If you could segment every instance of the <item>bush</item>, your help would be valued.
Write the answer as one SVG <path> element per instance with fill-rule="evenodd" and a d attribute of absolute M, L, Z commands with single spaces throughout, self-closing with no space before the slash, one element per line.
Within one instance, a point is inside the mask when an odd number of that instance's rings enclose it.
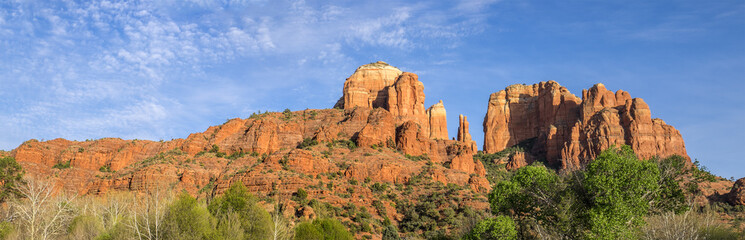
<path fill-rule="evenodd" d="M 394 225 L 390 225 L 389 223 L 384 229 L 382 235 L 382 240 L 399 240 L 401 239 L 399 235 L 398 230 Z"/>
<path fill-rule="evenodd" d="M 101 172 L 112 172 L 112 171 L 108 165 L 105 165 L 99 168 L 100 173 Z"/>
<path fill-rule="evenodd" d="M 329 218 L 323 218 L 321 219 L 317 219 L 310 223 L 307 222 L 299 224 L 295 229 L 295 240 L 349 240 L 354 239 L 352 234 L 348 231 L 346 227 L 339 222 L 338 220 Z"/>
<path fill-rule="evenodd" d="M 503 239 L 508 240 L 513 239 L 517 239 L 517 232 L 515 222 L 510 218 L 506 216 L 497 216 L 499 217 L 487 219 L 480 222 L 472 229 L 470 233 L 463 237 L 464 240 L 480 240 Z"/>
<path fill-rule="evenodd" d="M 302 149 L 306 149 L 312 146 L 314 146 L 318 144 L 317 140 L 310 138 L 306 138 L 296 147 Z"/>
<path fill-rule="evenodd" d="M 340 145 L 349 149 L 350 150 L 354 150 L 358 147 L 357 146 L 355 143 L 355 142 L 348 140 L 334 140 L 332 143 L 332 145 L 337 146 L 335 145 Z"/>
<path fill-rule="evenodd" d="M 258 205 L 256 198 L 248 192 L 246 188 L 240 183 L 236 183 L 227 190 L 223 195 L 212 200 L 208 207 L 209 212 L 218 219 L 218 225 L 223 225 L 218 227 L 218 234 L 224 236 L 230 232 L 225 232 L 226 229 L 234 229 L 238 227 L 230 225 L 239 225 L 243 232 L 244 239 L 271 239 L 272 225 L 271 217 L 267 211 Z M 236 221 L 240 223 L 237 224 L 230 224 Z"/>
<path fill-rule="evenodd" d="M 369 187 L 373 193 L 381 193 L 388 189 L 388 184 L 386 183 L 380 183 L 376 182 Z"/>
<path fill-rule="evenodd" d="M 53 168 L 60 169 L 66 169 L 71 167 L 71 161 L 68 160 L 67 162 L 60 162 L 54 165 Z"/>
<path fill-rule="evenodd" d="M 298 224 L 295 228 L 295 234 L 294 239 L 297 240 L 319 240 L 324 239 L 323 234 L 320 229 L 316 228 L 311 222 L 303 222 L 305 223 Z"/>
<path fill-rule="evenodd" d="M 302 205 L 303 204 L 306 202 L 308 195 L 307 191 L 302 188 L 298 188 L 296 192 L 293 194 L 292 199 Z"/>
<path fill-rule="evenodd" d="M 192 197 L 187 192 L 182 192 L 175 201 L 172 202 L 168 208 L 163 220 L 163 232 L 166 239 L 209 239 L 213 233 L 215 221 L 205 207 L 201 205 Z"/>

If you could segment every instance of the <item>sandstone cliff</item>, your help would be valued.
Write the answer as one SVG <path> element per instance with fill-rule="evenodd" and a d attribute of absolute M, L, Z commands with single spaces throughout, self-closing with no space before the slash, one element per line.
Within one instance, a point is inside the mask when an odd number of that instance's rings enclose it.
<path fill-rule="evenodd" d="M 540 159 L 544 159 L 551 165 L 566 169 L 576 169 L 593 159 L 602 151 L 613 145 L 630 145 L 640 158 L 663 157 L 675 155 L 687 156 L 682 137 L 676 129 L 659 119 L 652 119 L 650 109 L 643 100 L 638 98 L 632 99 L 628 93 L 620 90 L 614 93 L 606 89 L 604 85 L 597 84 L 588 90 L 584 90 L 581 100 L 553 80 L 532 85 L 512 85 L 501 91 L 492 94 L 489 99 L 488 110 L 483 123 L 485 136 L 484 143 L 484 151 L 490 153 L 498 152 L 508 147 L 528 142 L 531 148 L 526 150 Z"/>
<path fill-rule="evenodd" d="M 446 113 L 442 100 L 425 111 L 424 104 L 425 97 L 423 84 L 414 73 L 403 72 L 384 62 L 380 61 L 359 67 L 344 83 L 343 95 L 336 104 L 335 108 L 351 109 L 357 107 L 382 108 L 388 110 L 394 117 L 397 126 L 410 120 L 421 126 L 421 130 L 426 137 L 434 139 L 448 139 Z"/>
<path fill-rule="evenodd" d="M 245 119 L 232 119 L 221 125 L 210 127 L 205 132 L 190 134 L 188 138 L 163 141 L 124 140 L 111 138 L 82 142 L 59 139 L 43 142 L 30 140 L 10 152 L 32 176 L 54 176 L 66 189 L 85 194 L 96 194 L 114 190 L 146 191 L 165 186 L 181 188 L 195 194 L 216 194 L 234 182 L 240 181 L 253 190 L 258 192 L 281 191 L 293 191 L 311 182 L 294 177 L 271 180 L 275 175 L 266 171 L 286 171 L 313 176 L 342 172 L 347 178 L 359 180 L 368 179 L 378 182 L 405 183 L 411 176 L 419 174 L 429 161 L 439 167 L 426 174 L 438 181 L 466 186 L 478 191 L 485 191 L 489 188 L 483 165 L 472 158 L 476 149 L 461 146 L 461 142 L 447 139 L 446 114 L 441 101 L 428 110 L 424 109 L 423 85 L 414 73 L 405 73 L 385 63 L 379 62 L 359 67 L 344 83 L 343 109 L 311 110 L 282 113 L 264 113 Z M 315 144 L 327 145 L 328 149 L 307 148 Z M 361 148 L 338 149 L 339 144 Z M 280 179 L 283 185 L 279 189 L 275 186 Z"/>

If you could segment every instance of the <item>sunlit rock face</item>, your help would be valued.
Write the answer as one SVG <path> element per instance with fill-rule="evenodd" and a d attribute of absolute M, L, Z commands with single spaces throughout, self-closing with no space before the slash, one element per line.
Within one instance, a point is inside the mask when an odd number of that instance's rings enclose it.
<path fill-rule="evenodd" d="M 352 109 L 356 107 L 381 108 L 388 110 L 394 117 L 397 126 L 411 120 L 420 126 L 424 135 L 433 139 L 448 139 L 446 111 L 442 101 L 425 110 L 424 103 L 425 99 L 424 86 L 416 74 L 402 71 L 384 62 L 380 61 L 361 66 L 344 82 L 343 95 L 336 104 L 334 108 Z"/>
<path fill-rule="evenodd" d="M 531 85 L 513 85 L 490 96 L 487 113 L 483 122 L 485 136 L 484 143 L 484 152 L 494 153 L 515 145 L 522 144 L 530 147 L 527 151 L 538 159 L 545 159 L 549 164 L 565 169 L 576 169 L 593 159 L 602 151 L 612 146 L 629 145 L 640 158 L 665 157 L 672 155 L 680 155 L 688 158 L 682 137 L 676 129 L 659 119 L 652 119 L 648 105 L 641 98 L 632 98 L 628 92 L 620 90 L 614 93 L 606 89 L 603 84 L 597 84 L 588 90 L 584 90 L 581 99 L 572 94 L 564 87 L 553 81 L 549 81 Z"/>

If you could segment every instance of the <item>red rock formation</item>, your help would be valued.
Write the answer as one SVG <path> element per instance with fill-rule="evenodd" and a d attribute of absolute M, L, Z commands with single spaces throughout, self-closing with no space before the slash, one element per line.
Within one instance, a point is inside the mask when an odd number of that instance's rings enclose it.
<path fill-rule="evenodd" d="M 446 110 L 441 99 L 439 102 L 435 104 L 428 108 L 426 112 L 428 117 L 429 127 L 429 137 L 433 139 L 449 139 L 448 135 Z"/>
<path fill-rule="evenodd" d="M 407 121 L 414 121 L 422 126 L 429 126 L 427 115 L 424 108 L 424 102 L 425 98 L 424 93 L 424 86 L 419 80 L 416 74 L 405 72 L 399 76 L 395 83 L 387 88 L 388 94 L 388 104 L 382 107 L 390 111 L 399 123 Z M 430 129 L 424 129 L 427 134 Z"/>
<path fill-rule="evenodd" d="M 400 125 L 408 121 L 412 121 L 420 125 L 422 133 L 426 136 L 433 139 L 448 139 L 446 112 L 441 101 L 425 111 L 424 104 L 425 97 L 424 90 L 424 85 L 418 80 L 418 76 L 413 73 L 403 72 L 383 62 L 376 62 L 359 67 L 345 82 L 343 96 L 335 106 L 336 108 L 352 109 L 356 107 L 381 108 L 387 110 L 393 115 L 396 125 Z"/>
<path fill-rule="evenodd" d="M 406 154 L 414 156 L 419 156 L 430 151 L 431 150 L 430 146 L 426 140 L 426 138 L 422 133 L 419 125 L 412 121 L 407 121 L 399 127 L 396 134 L 396 138 L 397 148 Z"/>
<path fill-rule="evenodd" d="M 478 148 L 476 142 L 472 140 L 471 134 L 469 132 L 469 124 L 465 115 L 459 115 L 459 124 L 458 131 L 457 140 L 471 147 L 471 148 L 473 152 L 477 152 Z"/>
<path fill-rule="evenodd" d="M 350 109 L 358 106 L 371 108 L 378 107 L 387 107 L 388 101 L 388 87 L 394 84 L 394 83 L 402 73 L 399 69 L 389 65 L 384 62 L 380 61 L 378 62 L 364 65 L 359 67 L 346 81 L 344 85 L 343 103 L 337 103 L 336 107 Z"/>
<path fill-rule="evenodd" d="M 649 108 L 642 99 L 632 99 L 628 93 L 620 90 L 615 93 L 609 91 L 600 83 L 583 92 L 582 101 L 573 95 L 565 88 L 553 81 L 530 85 L 514 85 L 491 95 L 487 114 L 484 121 L 484 129 L 485 135 L 484 150 L 491 154 L 522 142 L 533 143 L 529 153 L 544 157 L 550 164 L 571 169 L 577 168 L 593 159 L 602 151 L 613 145 L 630 145 L 640 158 L 650 158 L 656 156 L 664 157 L 676 154 L 687 157 L 682 137 L 679 132 L 659 119 L 652 119 Z"/>
<path fill-rule="evenodd" d="M 391 114 L 387 111 L 378 108 L 372 110 L 368 118 L 368 122 L 361 130 L 358 134 L 357 141 L 357 146 L 368 147 L 373 145 L 384 146 L 389 145 L 389 142 L 393 142 L 395 138 L 395 123 Z"/>
<path fill-rule="evenodd" d="M 520 152 L 516 152 L 510 156 L 509 155 L 509 160 L 506 165 L 505 168 L 508 170 L 515 170 L 522 167 L 530 165 L 533 161 L 533 160 L 529 155 L 524 152 L 518 151 Z"/>
<path fill-rule="evenodd" d="M 731 190 L 728 195 L 729 199 L 729 202 L 734 205 L 745 205 L 745 178 L 739 178 L 734 184 Z"/>

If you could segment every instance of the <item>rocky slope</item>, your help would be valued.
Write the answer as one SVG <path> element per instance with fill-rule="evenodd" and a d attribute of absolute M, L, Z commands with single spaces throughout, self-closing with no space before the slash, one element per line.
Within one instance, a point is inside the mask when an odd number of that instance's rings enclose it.
<path fill-rule="evenodd" d="M 641 98 L 631 98 L 630 93 L 620 90 L 614 93 L 606 89 L 603 84 L 597 84 L 588 90 L 584 90 L 581 99 L 572 94 L 553 80 L 532 85 L 512 85 L 501 91 L 492 94 L 489 99 L 488 110 L 483 123 L 485 136 L 484 143 L 484 151 L 490 153 L 498 152 L 515 145 L 522 144 L 529 147 L 526 151 L 539 159 L 543 159 L 550 165 L 564 169 L 577 169 L 596 157 L 602 151 L 613 145 L 630 145 L 640 158 L 663 157 L 675 155 L 687 156 L 682 137 L 677 130 L 660 119 L 652 119 L 650 109 Z"/>
<path fill-rule="evenodd" d="M 274 199 L 288 199 L 299 189 L 306 189 L 311 199 L 319 199 L 339 208 L 350 204 L 375 210 L 374 201 L 384 202 L 384 206 L 395 206 L 394 202 L 415 200 L 420 195 L 447 186 L 452 196 L 462 200 L 456 204 L 482 210 L 489 208 L 481 195 L 490 189 L 483 164 L 472 156 L 478 151 L 468 132 L 468 125 L 464 117 L 458 131 L 466 134 L 458 140 L 448 140 L 445 108 L 441 101 L 425 111 L 423 85 L 416 74 L 403 72 L 382 62 L 361 66 L 345 81 L 343 95 L 336 109 L 275 112 L 252 115 L 245 119 L 232 119 L 219 126 L 210 127 L 204 132 L 191 134 L 187 138 L 168 141 L 127 140 L 108 138 L 81 142 L 58 139 L 47 141 L 29 140 L 7 154 L 16 158 L 30 178 L 49 179 L 62 190 L 79 194 L 105 194 L 112 191 L 138 191 L 145 192 L 167 189 L 175 191 L 184 190 L 196 196 L 207 197 L 219 194 L 235 183 L 240 182 L 256 195 L 270 203 Z M 381 212 L 369 211 L 379 219 L 400 220 L 402 216 L 394 209 Z M 413 186 L 429 181 L 434 184 L 420 189 Z M 386 196 L 409 196 L 400 200 Z M 390 186 L 380 193 L 380 186 Z"/>

